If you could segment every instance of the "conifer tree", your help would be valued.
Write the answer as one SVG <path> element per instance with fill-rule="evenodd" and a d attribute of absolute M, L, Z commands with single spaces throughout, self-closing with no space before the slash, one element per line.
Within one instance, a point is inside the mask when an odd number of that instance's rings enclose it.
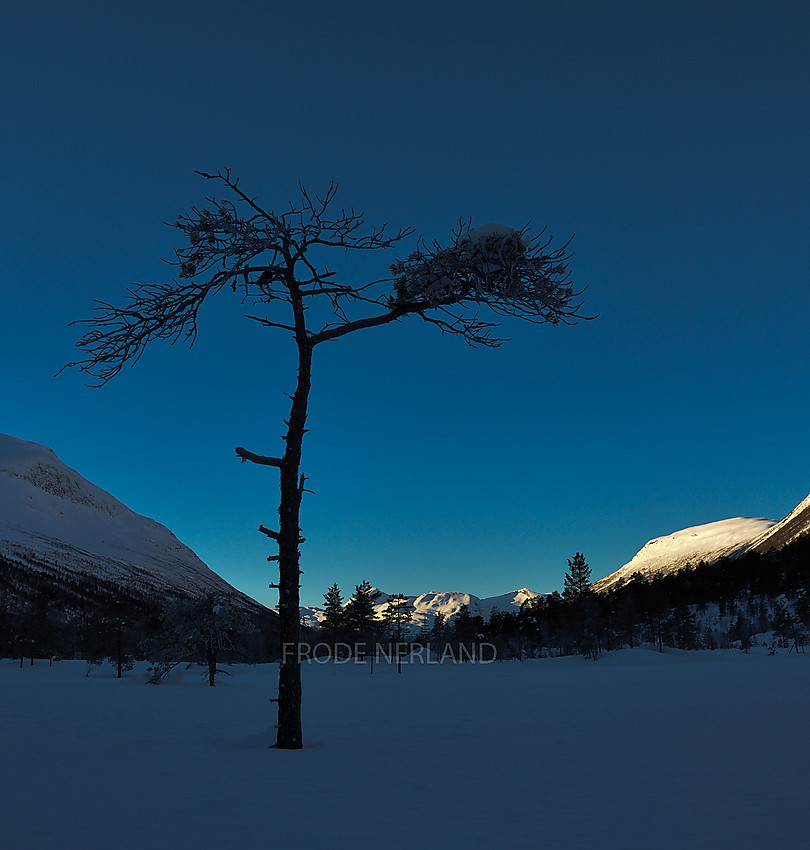
<path fill-rule="evenodd" d="M 568 560 L 569 569 L 564 578 L 563 598 L 569 602 L 571 607 L 571 625 L 573 629 L 577 653 L 584 655 L 592 655 L 595 660 L 598 655 L 599 650 L 592 624 L 595 613 L 591 595 L 591 571 L 582 553 L 578 552 Z"/>
<path fill-rule="evenodd" d="M 338 632 L 343 627 L 345 619 L 345 614 L 342 595 L 339 586 L 334 582 L 323 595 L 324 599 L 324 618 L 322 622 L 322 628 L 329 636 L 331 644 L 333 656 L 334 656 Z"/>
<path fill-rule="evenodd" d="M 367 580 L 363 580 L 360 584 L 355 586 L 355 591 L 345 609 L 345 623 L 347 630 L 351 632 L 356 639 L 362 639 L 368 645 L 372 640 L 379 622 L 375 606 L 381 592 L 372 587 Z"/>
<path fill-rule="evenodd" d="M 460 657 L 468 658 L 477 631 L 475 622 L 467 604 L 463 604 L 456 615 L 453 622 L 453 631 L 459 650 L 463 647 L 467 651 L 466 655 L 460 651 Z"/>
<path fill-rule="evenodd" d="M 391 596 L 382 614 L 382 619 L 385 624 L 395 630 L 396 638 L 397 668 L 399 673 L 401 673 L 401 661 L 400 648 L 402 637 L 402 626 L 407 623 L 411 622 L 413 614 L 409 601 L 405 595 L 400 593 Z"/>
<path fill-rule="evenodd" d="M 412 619 L 413 613 L 410 607 L 409 601 L 405 594 L 393 594 L 389 599 L 382 613 L 382 621 L 388 626 L 392 627 L 399 642 L 401 638 L 402 628 L 403 624 L 409 623 Z"/>
<path fill-rule="evenodd" d="M 591 569 L 585 561 L 584 555 L 578 552 L 570 559 L 568 559 L 569 571 L 565 573 L 564 582 L 563 598 L 568 599 L 581 599 L 589 592 L 591 585 Z"/>
<path fill-rule="evenodd" d="M 434 622 L 431 631 L 431 642 L 434 644 L 437 657 L 441 657 L 443 649 L 443 642 L 445 639 L 447 627 L 446 620 L 446 616 L 440 612 L 434 616 Z"/>

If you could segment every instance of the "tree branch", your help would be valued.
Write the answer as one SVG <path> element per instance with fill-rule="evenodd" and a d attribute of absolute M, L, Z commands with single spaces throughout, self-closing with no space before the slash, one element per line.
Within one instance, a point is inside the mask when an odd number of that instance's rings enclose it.
<path fill-rule="evenodd" d="M 385 325 L 411 313 L 418 313 L 430 306 L 426 304 L 412 303 L 414 304 L 402 304 L 395 307 L 386 313 L 375 317 L 369 317 L 344 323 L 340 325 L 323 330 L 310 338 L 310 342 L 314 346 L 320 343 L 338 338 L 358 330 Z"/>
<path fill-rule="evenodd" d="M 262 523 L 259 527 L 259 532 L 263 533 L 278 542 L 280 539 L 280 534 L 273 530 L 266 528 Z"/>
<path fill-rule="evenodd" d="M 241 458 L 241 462 L 249 461 L 256 464 L 271 466 L 281 469 L 282 465 L 282 459 L 277 457 L 258 455 L 249 451 L 242 447 L 237 447 L 235 450 L 236 455 Z"/>
<path fill-rule="evenodd" d="M 265 318 L 247 314 L 243 314 L 245 318 L 247 318 L 257 322 L 264 326 L 271 327 L 275 327 L 295 333 L 295 327 L 281 323 L 273 322 Z"/>

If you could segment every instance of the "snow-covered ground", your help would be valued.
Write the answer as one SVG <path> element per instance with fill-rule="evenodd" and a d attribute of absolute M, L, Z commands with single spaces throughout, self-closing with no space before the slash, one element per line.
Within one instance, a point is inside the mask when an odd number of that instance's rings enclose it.
<path fill-rule="evenodd" d="M 748 848 L 805 846 L 808 829 L 806 754 L 810 748 L 810 655 L 722 652 L 660 654 L 639 648 L 601 656 L 597 663 L 576 657 L 474 665 L 407 665 L 400 676 L 381 663 L 371 677 L 365 664 L 308 664 L 304 671 L 304 751 L 271 751 L 275 666 L 238 667 L 213 690 L 192 670 L 161 686 L 143 686 L 143 665 L 119 681 L 103 670 L 86 678 L 83 662 L 40 663 L 21 669 L 12 661 L 0 661 L 0 711 L 4 733 L 0 741 L 0 845 L 6 850 L 50 848 L 173 848 L 332 847 L 336 848 L 493 847 L 596 848 Z"/>

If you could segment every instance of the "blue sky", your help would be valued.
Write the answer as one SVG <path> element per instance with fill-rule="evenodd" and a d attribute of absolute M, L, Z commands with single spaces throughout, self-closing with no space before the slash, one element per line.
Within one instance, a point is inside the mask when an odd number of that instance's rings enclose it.
<path fill-rule="evenodd" d="M 293 346 L 284 335 L 247 323 L 227 295 L 209 305 L 194 350 L 158 345 L 105 389 L 88 389 L 79 373 L 52 375 L 74 356 L 78 330 L 66 323 L 89 315 L 93 298 L 119 302 L 128 283 L 165 280 L 176 233 L 163 224 L 202 201 L 211 188 L 192 172 L 228 167 L 268 206 L 284 207 L 302 181 L 315 191 L 337 179 L 342 203 L 365 210 L 367 217 L 445 240 L 460 217 L 520 227 L 529 220 L 563 240 L 575 233 L 573 269 L 598 320 L 568 329 L 507 323 L 503 348 L 475 351 L 416 320 L 358 335 L 317 351 L 304 466 L 315 494 L 304 501 L 303 601 L 315 605 L 334 580 L 347 592 L 364 578 L 392 593 L 461 589 L 484 597 L 524 586 L 543 591 L 561 588 L 567 557 L 582 550 L 598 578 L 623 565 L 648 539 L 688 526 L 739 515 L 781 517 L 810 492 L 806 363 L 809 260 L 810 6 L 797 2 L 326 3 L 84 2 L 8 6 L 0 39 L 3 256 L 0 431 L 51 446 L 64 461 L 141 513 L 162 521 L 229 582 L 272 605 L 266 540 L 254 530 L 276 515 L 275 472 L 235 461 L 234 446 L 276 454 L 294 369 Z M 384 275 L 390 256 L 365 257 L 344 271 L 362 281 Z"/>

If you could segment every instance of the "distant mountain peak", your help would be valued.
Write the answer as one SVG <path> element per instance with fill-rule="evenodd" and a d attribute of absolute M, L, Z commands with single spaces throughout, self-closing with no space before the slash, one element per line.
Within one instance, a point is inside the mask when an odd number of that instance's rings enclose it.
<path fill-rule="evenodd" d="M 524 588 L 497 596 L 481 598 L 472 594 L 458 591 L 430 591 L 414 596 L 406 596 L 413 616 L 408 630 L 417 631 L 423 627 L 432 627 L 436 615 L 442 615 L 448 622 L 459 613 L 462 607 L 466 606 L 472 615 L 488 618 L 492 611 L 517 613 L 525 600 L 539 596 L 543 594 Z M 323 609 L 316 607 L 301 607 L 301 614 L 304 625 L 317 628 L 323 616 Z M 390 597 L 389 593 L 382 593 L 375 607 L 379 615 L 383 612 Z"/>

